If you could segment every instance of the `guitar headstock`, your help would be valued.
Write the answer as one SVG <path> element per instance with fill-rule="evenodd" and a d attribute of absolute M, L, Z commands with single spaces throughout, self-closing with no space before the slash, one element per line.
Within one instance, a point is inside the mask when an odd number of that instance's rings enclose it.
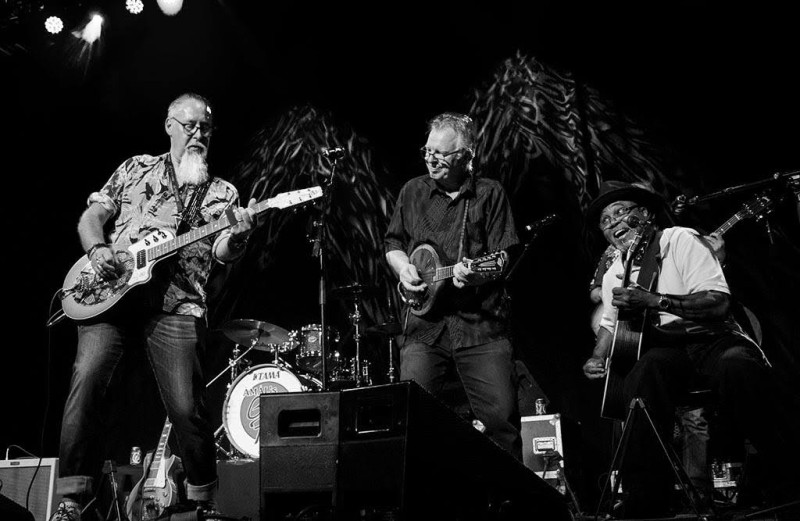
<path fill-rule="evenodd" d="M 502 272 L 505 263 L 505 259 L 501 251 L 496 251 L 468 261 L 465 266 L 474 272 L 487 273 L 498 273 Z"/>
<path fill-rule="evenodd" d="M 741 210 L 736 214 L 740 221 L 749 217 L 754 217 L 758 219 L 769 213 L 774 208 L 774 202 L 767 194 L 762 194 L 751 200 L 744 203 Z"/>

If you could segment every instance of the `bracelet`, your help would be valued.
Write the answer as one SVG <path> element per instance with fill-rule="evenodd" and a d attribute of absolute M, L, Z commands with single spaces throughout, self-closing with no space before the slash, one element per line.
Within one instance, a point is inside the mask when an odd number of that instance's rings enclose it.
<path fill-rule="evenodd" d="M 93 244 L 87 251 L 86 254 L 89 259 L 91 259 L 96 250 L 100 248 L 110 248 L 109 244 L 105 243 L 95 243 L 97 244 Z"/>

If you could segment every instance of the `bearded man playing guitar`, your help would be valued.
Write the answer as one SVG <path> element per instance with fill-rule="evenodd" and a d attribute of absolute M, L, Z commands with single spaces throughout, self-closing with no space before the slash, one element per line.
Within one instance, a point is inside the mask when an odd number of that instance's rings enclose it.
<path fill-rule="evenodd" d="M 720 262 L 694 229 L 674 226 L 662 228 L 666 214 L 662 197 L 640 186 L 616 181 L 606 181 L 587 211 L 587 222 L 596 222 L 608 242 L 620 252 L 603 276 L 602 289 L 603 313 L 593 354 L 582 367 L 589 379 L 606 379 L 602 416 L 622 420 L 633 398 L 641 398 L 663 440 L 671 439 L 675 406 L 684 403 L 689 386 L 699 385 L 710 388 L 716 397 L 720 419 L 753 444 L 773 471 L 773 477 L 782 487 L 788 477 L 786 461 L 798 461 L 797 438 L 780 406 L 767 363 L 757 346 L 729 314 L 730 295 Z M 621 471 L 623 487 L 628 496 L 624 504 L 626 518 L 667 515 L 674 476 L 644 417 L 630 424 L 630 440 Z M 757 410 L 758 421 L 751 419 Z"/>
<path fill-rule="evenodd" d="M 204 290 L 213 262 L 229 263 L 240 257 L 255 223 L 254 199 L 246 209 L 238 206 L 238 190 L 226 181 L 208 175 L 206 160 L 212 129 L 211 105 L 204 97 L 190 93 L 179 96 L 169 106 L 164 128 L 171 144 L 169 152 L 158 156 L 140 155 L 128 159 L 113 174 L 101 190 L 90 195 L 78 225 L 79 238 L 92 266 L 85 276 L 95 277 L 95 282 L 121 280 L 130 272 L 126 265 L 140 260 L 125 258 L 125 248 L 140 241 L 158 241 L 160 229 L 174 236 L 182 231 L 193 230 L 227 214 L 235 223 L 216 236 L 189 244 L 155 270 L 151 281 L 135 290 L 114 308 L 78 322 L 78 347 L 64 413 L 60 442 L 58 494 L 64 497 L 52 519 L 60 521 L 76 521 L 93 491 L 93 482 L 100 473 L 103 456 L 100 411 L 111 377 L 126 348 L 143 346 L 152 367 L 167 414 L 172 423 L 178 450 L 187 478 L 187 496 L 195 508 L 212 509 L 217 478 L 213 434 L 203 396 L 205 385 L 200 360 L 206 336 L 206 295 Z M 94 302 L 103 298 L 102 293 L 84 295 L 85 300 Z"/>
<path fill-rule="evenodd" d="M 479 176 L 471 170 L 475 144 L 475 125 L 467 115 L 444 113 L 430 120 L 428 139 L 421 152 L 429 174 L 410 179 L 401 190 L 385 239 L 386 258 L 399 279 L 399 289 L 408 305 L 402 318 L 404 340 L 400 349 L 400 377 L 404 380 L 413 380 L 434 395 L 441 395 L 447 377 L 454 373 L 460 378 L 473 413 L 485 427 L 485 433 L 499 445 L 521 459 L 521 445 L 511 342 L 508 336 L 508 312 L 501 277 L 506 261 L 505 250 L 518 242 L 509 203 L 499 182 Z"/>

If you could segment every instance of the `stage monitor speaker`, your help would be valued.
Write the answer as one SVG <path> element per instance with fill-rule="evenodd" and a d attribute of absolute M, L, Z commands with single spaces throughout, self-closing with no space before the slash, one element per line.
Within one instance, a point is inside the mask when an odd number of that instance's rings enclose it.
<path fill-rule="evenodd" d="M 415 383 L 402 383 L 342 390 L 340 406 L 340 441 L 336 488 L 336 510 L 341 519 L 350 519 L 366 512 L 372 512 L 376 519 L 388 516 L 406 520 L 453 520 L 518 519 L 565 520 L 570 518 L 565 498 L 515 458 Z"/>
<path fill-rule="evenodd" d="M 260 519 L 259 510 L 260 506 L 259 479 L 259 461 L 248 458 L 243 459 L 221 460 L 217 462 L 217 470 L 219 482 L 219 487 L 217 491 L 216 502 L 218 509 L 227 516 L 236 519 L 247 519 L 253 521 Z"/>
<path fill-rule="evenodd" d="M 58 458 L 25 458 L 27 459 L 0 460 L 0 480 L 2 484 L 1 494 L 25 508 L 30 486 L 29 503 L 26 508 L 33 514 L 35 521 L 48 521 L 56 505 L 55 487 L 58 471 Z"/>
<path fill-rule="evenodd" d="M 339 392 L 318 392 L 314 393 L 274 393 L 262 394 L 259 399 L 260 419 L 259 449 L 261 494 L 261 519 L 267 521 L 289 519 L 301 519 L 300 515 L 317 515 L 316 519 L 327 519 L 332 510 L 336 475 L 336 463 L 339 445 Z"/>

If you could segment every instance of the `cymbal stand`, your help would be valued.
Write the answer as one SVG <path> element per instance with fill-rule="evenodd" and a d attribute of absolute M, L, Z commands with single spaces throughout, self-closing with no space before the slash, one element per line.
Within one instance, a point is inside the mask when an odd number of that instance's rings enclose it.
<path fill-rule="evenodd" d="M 354 341 L 356 349 L 355 358 L 355 370 L 356 386 L 358 387 L 362 386 L 363 379 L 362 371 L 360 347 L 361 339 L 360 322 L 362 317 L 359 304 L 359 296 L 357 295 L 353 298 L 354 310 L 349 316 L 354 326 Z"/>
<path fill-rule="evenodd" d="M 240 354 L 240 345 L 236 343 L 229 359 L 228 368 L 225 368 L 206 384 L 206 389 L 210 386 L 230 369 L 230 380 L 227 385 L 228 390 L 235 379 L 239 376 L 242 360 L 250 351 L 254 349 L 258 341 L 258 338 L 254 338 L 251 343 L 250 347 Z M 224 422 L 214 432 L 213 437 L 215 444 L 217 450 L 224 454 L 227 459 L 239 459 L 242 455 L 234 448 L 227 452 L 218 441 L 222 436 L 224 428 Z"/>
<path fill-rule="evenodd" d="M 240 354 L 239 353 L 239 344 L 235 344 L 234 348 L 232 351 L 232 356 L 229 360 L 228 367 L 223 370 L 207 383 L 206 387 L 208 387 L 216 381 L 230 369 L 231 377 L 231 383 L 238 377 L 241 364 L 241 359 L 247 355 L 250 351 L 254 349 L 258 339 L 254 339 L 250 347 Z"/>
<path fill-rule="evenodd" d="M 388 366 L 387 375 L 389 383 L 395 383 L 397 379 L 397 373 L 394 364 L 394 356 L 395 336 L 392 334 L 388 334 Z M 390 294 L 387 297 L 387 301 L 389 312 L 387 322 L 392 323 L 396 320 L 394 302 Z"/>

